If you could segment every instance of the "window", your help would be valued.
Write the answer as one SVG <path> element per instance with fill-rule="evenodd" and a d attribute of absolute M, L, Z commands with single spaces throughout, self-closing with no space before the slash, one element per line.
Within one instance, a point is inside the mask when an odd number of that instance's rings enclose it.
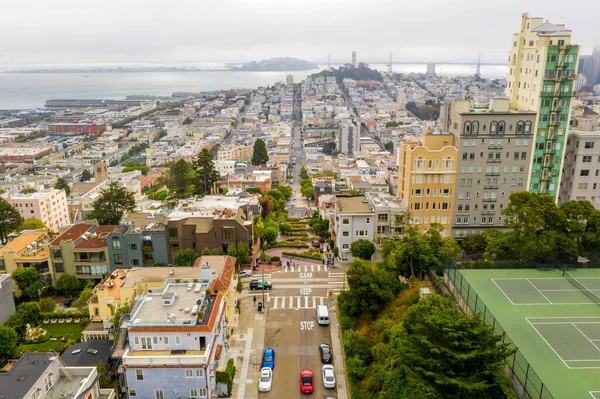
<path fill-rule="evenodd" d="M 347 225 L 349 224 L 349 219 L 342 219 L 342 224 Z"/>
<path fill-rule="evenodd" d="M 169 228 L 169 236 L 172 237 L 176 237 L 174 238 L 178 237 L 178 232 L 177 228 Z"/>
<path fill-rule="evenodd" d="M 342 249 L 346 249 L 345 250 L 349 249 L 349 244 L 342 244 Z"/>
<path fill-rule="evenodd" d="M 190 388 L 190 397 L 195 398 L 199 397 L 198 396 L 198 389 L 196 388 Z"/>
<path fill-rule="evenodd" d="M 578 186 L 578 190 L 587 190 L 588 184 L 586 183 L 579 183 Z"/>
<path fill-rule="evenodd" d="M 165 345 L 169 345 L 169 338 L 170 337 L 166 336 L 164 338 L 163 336 L 163 341 Z"/>
<path fill-rule="evenodd" d="M 349 237 L 349 232 L 347 231 L 343 231 L 342 234 L 343 237 Z"/>
<path fill-rule="evenodd" d="M 136 244 L 130 244 L 129 247 L 130 250 L 136 250 L 138 249 L 138 245 Z"/>
<path fill-rule="evenodd" d="M 366 224 L 370 224 L 370 217 L 366 217 Z"/>
<path fill-rule="evenodd" d="M 136 380 L 144 380 L 143 370 L 141 369 L 136 369 Z"/>
<path fill-rule="evenodd" d="M 137 393 L 135 389 L 131 389 L 130 387 L 129 392 L 129 396 L 132 397 L 137 397 Z"/>
<path fill-rule="evenodd" d="M 195 370 L 195 374 L 196 378 L 203 378 L 203 370 L 198 368 L 196 369 Z"/>
<path fill-rule="evenodd" d="M 112 242 L 112 246 L 113 250 L 119 250 L 121 249 L 121 245 L 120 238 L 116 237 L 113 237 Z"/>
<path fill-rule="evenodd" d="M 469 135 L 471 132 L 471 126 L 472 128 L 471 122 L 468 121 L 464 123 L 464 130 L 463 130 L 465 135 Z"/>
<path fill-rule="evenodd" d="M 388 214 L 378 214 L 378 222 L 387 222 L 388 220 Z"/>
<path fill-rule="evenodd" d="M 594 147 L 594 142 L 585 142 L 584 147 L 586 149 L 593 149 Z"/>
<path fill-rule="evenodd" d="M 498 122 L 496 121 L 492 121 L 492 123 L 490 125 L 490 134 L 496 134 L 498 130 Z"/>
<path fill-rule="evenodd" d="M 591 163 L 592 161 L 592 156 L 583 156 L 582 161 L 584 163 Z"/>
<path fill-rule="evenodd" d="M 205 388 L 199 388 L 199 396 L 203 398 L 206 397 L 207 397 L 207 389 Z"/>
<path fill-rule="evenodd" d="M 175 344 L 177 345 L 181 345 L 181 338 L 180 336 L 176 336 L 175 339 Z"/>
<path fill-rule="evenodd" d="M 580 176 L 584 176 L 585 177 L 589 176 L 589 170 L 581 170 L 580 172 Z"/>
<path fill-rule="evenodd" d="M 155 390 L 155 399 L 164 399 L 164 391 L 162 390 Z"/>
<path fill-rule="evenodd" d="M 476 121 L 472 123 L 472 129 L 471 127 L 472 134 L 477 134 L 479 131 L 479 122 Z"/>
<path fill-rule="evenodd" d="M 123 264 L 122 254 L 114 254 L 114 262 L 116 265 L 120 265 Z M 114 244 L 114 241 L 113 242 Z"/>
<path fill-rule="evenodd" d="M 498 125 L 498 133 L 504 133 L 505 131 L 505 123 L 504 121 L 500 121 Z"/>
<path fill-rule="evenodd" d="M 516 132 L 522 134 L 524 131 L 524 125 L 525 125 L 523 121 L 519 121 L 517 124 L 517 128 Z"/>
<path fill-rule="evenodd" d="M 194 373 L 192 369 L 186 369 L 185 372 L 185 377 L 188 378 L 192 378 L 194 377 Z M 194 396 L 196 395 L 191 395 Z"/>
<path fill-rule="evenodd" d="M 223 236 L 223 240 L 228 241 L 233 241 L 234 239 L 234 235 L 235 231 L 234 228 L 224 228 L 222 231 Z"/>

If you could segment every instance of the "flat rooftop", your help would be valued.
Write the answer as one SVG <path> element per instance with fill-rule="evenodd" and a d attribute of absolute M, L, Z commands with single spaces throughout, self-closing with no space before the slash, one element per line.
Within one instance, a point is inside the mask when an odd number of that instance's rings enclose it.
<path fill-rule="evenodd" d="M 198 318 L 197 313 L 192 312 L 193 308 L 200 302 L 204 301 L 205 296 L 205 292 L 208 287 L 206 283 L 167 283 L 166 287 L 160 292 L 150 292 L 146 295 L 141 297 L 129 323 L 130 327 L 152 324 L 169 325 L 195 325 Z M 165 301 L 172 301 L 170 305 L 165 305 Z M 191 288 L 187 285 L 191 284 Z"/>
<path fill-rule="evenodd" d="M 338 197 L 336 202 L 339 212 L 343 214 L 358 214 L 371 213 L 372 211 L 369 203 L 364 196 L 360 196 L 356 197 Z"/>
<path fill-rule="evenodd" d="M 22 234 L 12 240 L 2 247 L 0 247 L 0 257 L 3 257 L 6 252 L 15 252 L 19 260 L 25 259 L 34 261 L 35 260 L 46 260 L 49 256 L 49 252 L 42 247 L 46 242 L 48 237 L 46 232 L 40 231 L 30 231 Z M 42 245 L 38 244 L 43 241 Z"/>
<path fill-rule="evenodd" d="M 75 397 L 75 395 L 79 390 L 84 380 L 86 380 L 88 376 L 77 375 L 73 375 L 72 381 L 64 376 L 59 377 L 50 390 L 44 398 L 47 399 L 60 399 L 64 398 Z"/>

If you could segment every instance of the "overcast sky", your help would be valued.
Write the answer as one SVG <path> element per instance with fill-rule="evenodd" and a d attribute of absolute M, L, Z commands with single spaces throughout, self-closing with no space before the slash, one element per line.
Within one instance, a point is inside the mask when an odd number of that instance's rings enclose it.
<path fill-rule="evenodd" d="M 558 23 L 565 23 L 573 32 L 573 41 L 581 45 L 583 54 L 591 53 L 593 45 L 600 42 L 599 22 L 600 0 L 586 0 L 566 3 L 562 0 L 377 0 L 101 0 L 92 1 L 72 0 L 33 0 L 21 1 L 3 0 L 0 12 L 0 65 L 47 64 L 80 64 L 141 62 L 174 63 L 193 61 L 240 61 L 243 55 L 245 61 L 281 56 L 290 56 L 323 63 L 331 53 L 332 62 L 350 62 L 351 50 L 357 50 L 359 61 L 386 61 L 391 51 L 396 61 L 429 61 L 474 62 L 480 50 L 483 62 L 504 62 L 507 56 L 512 34 L 520 28 L 520 15 L 524 12 Z"/>

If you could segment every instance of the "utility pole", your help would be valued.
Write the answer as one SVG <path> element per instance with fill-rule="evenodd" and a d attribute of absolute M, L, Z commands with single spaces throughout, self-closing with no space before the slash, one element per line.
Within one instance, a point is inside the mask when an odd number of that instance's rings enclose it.
<path fill-rule="evenodd" d="M 263 286 L 262 293 L 262 297 L 263 313 L 266 309 L 265 295 L 266 285 L 263 283 L 265 282 L 264 275 L 264 266 L 263 264 L 262 271 L 262 276 Z"/>

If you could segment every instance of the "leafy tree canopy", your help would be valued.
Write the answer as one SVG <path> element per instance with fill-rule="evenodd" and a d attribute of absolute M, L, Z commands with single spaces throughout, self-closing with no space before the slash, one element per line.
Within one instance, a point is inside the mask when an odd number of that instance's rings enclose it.
<path fill-rule="evenodd" d="M 363 239 L 359 239 L 351 243 L 350 249 L 353 257 L 357 257 L 366 260 L 370 260 L 375 252 L 375 247 L 372 241 Z"/>
<path fill-rule="evenodd" d="M 79 294 L 85 284 L 75 276 L 71 274 L 65 273 L 60 276 L 56 281 L 56 289 L 68 296 L 75 296 Z"/>
<path fill-rule="evenodd" d="M 54 186 L 55 189 L 61 189 L 65 191 L 67 196 L 69 195 L 71 190 L 69 185 L 67 181 L 63 178 L 58 178 Z"/>
<path fill-rule="evenodd" d="M 107 188 L 101 190 L 99 197 L 92 203 L 93 211 L 88 214 L 86 220 L 97 220 L 100 225 L 118 225 L 126 212 L 132 212 L 136 206 L 136 202 L 134 193 L 115 181 L 116 182 L 110 182 Z"/>
<path fill-rule="evenodd" d="M 18 210 L 13 207 L 8 201 L 0 197 L 0 243 L 5 244 L 8 239 L 8 235 L 16 229 L 24 221 Z"/>
<path fill-rule="evenodd" d="M 193 266 L 194 262 L 200 255 L 192 249 L 183 249 L 178 251 L 173 254 L 173 261 L 175 265 L 180 266 Z"/>
<path fill-rule="evenodd" d="M 194 168 L 196 178 L 195 193 L 199 195 L 203 195 L 210 194 L 213 186 L 220 178 L 219 173 L 215 168 L 212 156 L 208 149 L 203 148 L 200 152 L 193 166 Z"/>
<path fill-rule="evenodd" d="M 268 154 L 264 140 L 257 138 L 254 143 L 253 153 L 251 161 L 252 165 L 258 166 L 259 165 L 264 165 L 268 162 L 269 158 Z"/>

